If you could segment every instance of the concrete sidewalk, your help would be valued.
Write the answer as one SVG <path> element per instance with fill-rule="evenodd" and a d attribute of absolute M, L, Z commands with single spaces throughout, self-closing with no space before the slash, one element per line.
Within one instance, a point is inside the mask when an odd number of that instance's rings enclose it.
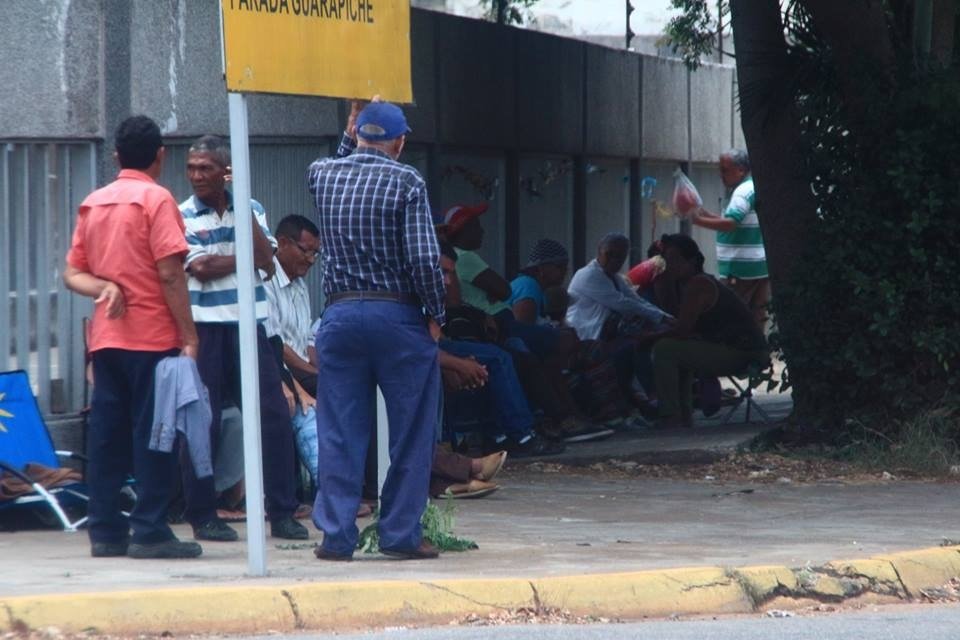
<path fill-rule="evenodd" d="M 956 484 L 897 482 L 866 484 L 724 484 L 712 481 L 675 481 L 576 472 L 550 473 L 528 465 L 509 465 L 500 479 L 504 489 L 485 499 L 457 502 L 456 534 L 477 541 L 479 550 L 445 554 L 437 561 L 399 562 L 360 553 L 352 564 L 318 562 L 305 544 L 280 544 L 268 538 L 268 578 L 247 578 L 244 543 L 206 544 L 200 559 L 174 562 L 91 558 L 86 535 L 46 531 L 0 533 L 0 609 L 0 630 L 54 626 L 67 631 L 92 627 L 104 632 L 236 632 L 442 623 L 503 608 L 554 607 L 592 615 L 614 617 L 752 611 L 788 599 L 837 601 L 849 597 L 908 598 L 960 575 L 960 549 L 938 548 L 897 557 L 889 554 L 938 545 L 945 538 L 960 539 Z M 567 462 L 637 458 L 654 450 L 717 455 L 743 443 L 763 428 L 741 425 L 723 429 L 703 426 L 681 433 L 621 433 L 606 442 L 573 446 Z M 831 560 L 883 558 L 830 565 Z M 176 533 L 190 537 L 183 526 Z"/>

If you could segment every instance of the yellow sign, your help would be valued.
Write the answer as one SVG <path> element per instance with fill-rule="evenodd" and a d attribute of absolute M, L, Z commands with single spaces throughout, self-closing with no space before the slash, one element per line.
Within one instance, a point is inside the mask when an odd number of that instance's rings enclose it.
<path fill-rule="evenodd" d="M 408 103 L 413 102 L 410 63 L 410 0 L 221 0 L 225 49 L 226 84 L 229 91 L 287 94 L 367 99 L 376 94 L 391 102 Z"/>

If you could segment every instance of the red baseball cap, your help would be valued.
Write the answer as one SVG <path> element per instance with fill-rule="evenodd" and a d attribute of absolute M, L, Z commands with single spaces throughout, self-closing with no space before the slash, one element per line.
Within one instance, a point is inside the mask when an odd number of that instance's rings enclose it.
<path fill-rule="evenodd" d="M 456 233 L 465 226 L 468 221 L 481 215 L 488 210 L 488 203 L 482 203 L 477 205 L 455 205 L 446 210 L 443 216 L 442 224 L 447 225 L 448 233 L 452 235 Z"/>

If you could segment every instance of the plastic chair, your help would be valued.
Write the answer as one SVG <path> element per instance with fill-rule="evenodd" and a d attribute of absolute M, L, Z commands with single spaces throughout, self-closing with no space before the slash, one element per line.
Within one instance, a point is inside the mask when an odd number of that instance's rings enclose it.
<path fill-rule="evenodd" d="M 30 486 L 33 492 L 8 499 L 0 498 L 0 512 L 17 508 L 34 508 L 38 505 L 44 505 L 51 510 L 65 531 L 74 532 L 87 521 L 85 516 L 73 521 L 64 508 L 78 504 L 85 505 L 88 500 L 83 482 L 70 481 L 58 486 L 46 487 L 25 472 L 29 465 L 40 465 L 54 471 L 62 469 L 59 457 L 83 460 L 83 456 L 73 452 L 56 450 L 31 388 L 28 375 L 24 370 L 0 372 L 0 470 L 3 476 L 16 478 Z"/>

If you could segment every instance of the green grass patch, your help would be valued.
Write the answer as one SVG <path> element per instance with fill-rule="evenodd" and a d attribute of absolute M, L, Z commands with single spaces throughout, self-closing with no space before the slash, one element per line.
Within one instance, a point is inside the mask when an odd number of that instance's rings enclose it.
<path fill-rule="evenodd" d="M 478 545 L 474 541 L 458 537 L 453 534 L 455 512 L 456 508 L 452 499 L 444 499 L 441 507 L 433 502 L 429 503 L 421 519 L 423 537 L 441 551 L 463 551 L 477 549 Z M 379 521 L 379 508 L 373 513 L 372 522 L 363 529 L 360 534 L 357 549 L 365 553 L 379 553 L 379 539 L 377 528 Z"/>
<path fill-rule="evenodd" d="M 949 475 L 953 467 L 960 465 L 960 417 L 954 407 L 939 407 L 922 413 L 911 419 L 895 421 L 895 429 L 875 429 L 861 422 L 853 422 L 850 426 L 851 439 L 848 444 L 837 448 L 834 455 L 869 469 L 903 473 L 905 471 L 920 475 Z"/>

